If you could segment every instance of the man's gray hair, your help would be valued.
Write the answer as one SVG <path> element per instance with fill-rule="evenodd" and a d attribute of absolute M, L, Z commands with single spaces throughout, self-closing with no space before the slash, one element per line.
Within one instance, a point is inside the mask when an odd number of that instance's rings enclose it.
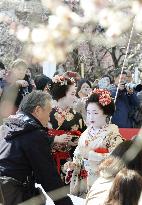
<path fill-rule="evenodd" d="M 35 91 L 33 91 L 29 94 L 25 96 L 21 102 L 21 103 L 19 107 L 19 111 L 21 111 L 25 113 L 32 113 L 37 106 L 39 106 L 43 108 L 44 108 L 45 105 L 49 102 L 51 102 L 51 98 L 50 94 L 49 94 L 46 92 L 34 90 Z"/>

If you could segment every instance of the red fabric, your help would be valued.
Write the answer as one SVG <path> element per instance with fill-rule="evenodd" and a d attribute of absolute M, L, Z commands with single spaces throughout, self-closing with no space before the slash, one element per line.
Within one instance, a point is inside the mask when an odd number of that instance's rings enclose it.
<path fill-rule="evenodd" d="M 98 153 L 103 153 L 101 154 L 105 153 L 109 153 L 109 150 L 106 148 L 101 147 L 103 148 L 101 148 L 100 146 L 98 149 L 97 147 L 94 151 Z"/>
<path fill-rule="evenodd" d="M 57 164 L 57 168 L 59 175 L 60 173 L 60 168 L 61 164 L 60 162 L 61 160 L 65 160 L 69 158 L 70 158 L 70 154 L 68 152 L 56 151 L 52 153 L 53 155 L 53 157 Z M 53 129 L 49 129 L 48 131 L 48 135 L 51 136 L 59 136 L 63 134 L 72 135 L 78 137 L 80 137 L 81 133 L 80 131 L 76 130 L 71 131 L 57 130 Z"/>
<path fill-rule="evenodd" d="M 81 177 L 84 179 L 86 179 L 88 175 L 88 172 L 84 169 L 82 169 L 79 175 Z"/>
<path fill-rule="evenodd" d="M 70 154 L 67 152 L 61 152 L 57 151 L 51 154 L 53 154 L 53 157 L 57 164 L 57 168 L 59 175 L 60 173 L 60 166 L 61 166 L 60 162 L 61 160 L 65 160 L 69 158 L 70 158 Z"/>
<path fill-rule="evenodd" d="M 139 133 L 140 129 L 136 128 L 119 128 L 119 131 L 122 137 L 127 140 L 130 140 Z"/>
<path fill-rule="evenodd" d="M 53 129 L 49 129 L 48 132 L 49 135 L 52 136 L 59 136 L 63 134 L 72 135 L 79 136 L 77 137 L 81 136 L 81 132 L 77 130 L 70 131 L 58 130 Z"/>
<path fill-rule="evenodd" d="M 69 170 L 69 172 L 68 170 L 65 178 L 65 181 L 67 184 L 70 183 L 72 176 L 73 170 Z"/>

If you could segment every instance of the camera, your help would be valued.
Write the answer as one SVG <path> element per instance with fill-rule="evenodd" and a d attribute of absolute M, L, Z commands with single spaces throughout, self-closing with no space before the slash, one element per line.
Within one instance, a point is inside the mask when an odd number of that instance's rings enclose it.
<path fill-rule="evenodd" d="M 28 87 L 23 87 L 23 96 L 27 95 L 28 93 L 29 95 Z"/>
<path fill-rule="evenodd" d="M 132 90 L 136 88 L 137 84 L 133 83 L 126 83 L 125 86 L 126 89 L 131 89 Z"/>

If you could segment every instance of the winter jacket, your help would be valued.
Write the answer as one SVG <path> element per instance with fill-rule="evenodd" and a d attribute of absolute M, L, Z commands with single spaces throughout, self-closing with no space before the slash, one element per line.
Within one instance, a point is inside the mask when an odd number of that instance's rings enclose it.
<path fill-rule="evenodd" d="M 23 183 L 29 178 L 30 179 L 34 177 L 34 182 L 41 184 L 45 191 L 48 192 L 59 188 L 63 186 L 60 178 L 57 172 L 55 164 L 51 154 L 51 146 L 54 139 L 47 136 L 47 131 L 41 124 L 38 120 L 31 115 L 27 115 L 23 113 L 17 113 L 16 115 L 10 116 L 0 128 L 0 175 L 3 176 L 11 177 Z M 68 197 L 60 200 L 55 202 L 55 204 L 73 204 Z"/>
<path fill-rule="evenodd" d="M 142 91 L 141 91 L 137 93 L 137 96 L 140 104 L 142 104 Z"/>
<path fill-rule="evenodd" d="M 119 90 L 116 102 L 116 109 L 112 117 L 112 123 L 116 124 L 119 128 L 132 128 L 133 126 L 133 109 L 139 105 L 137 97 L 135 93 L 131 94 L 128 94 L 126 90 L 126 89 L 122 90 Z M 117 88 L 110 90 L 111 92 L 112 97 L 115 98 Z"/>

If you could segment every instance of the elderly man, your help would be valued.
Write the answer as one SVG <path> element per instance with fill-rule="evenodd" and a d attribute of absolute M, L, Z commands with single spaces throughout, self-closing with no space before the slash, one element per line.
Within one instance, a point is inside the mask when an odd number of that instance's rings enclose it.
<path fill-rule="evenodd" d="M 35 182 L 42 185 L 45 191 L 48 192 L 51 197 L 56 205 L 67 205 L 72 204 L 71 200 L 67 197 L 61 180 L 57 172 L 56 167 L 53 159 L 51 155 L 51 145 L 54 139 L 47 136 L 47 131 L 46 129 L 50 111 L 51 111 L 51 98 L 49 94 L 45 92 L 39 91 L 34 91 L 23 98 L 19 108 L 19 112 L 15 115 L 10 116 L 3 124 L 0 128 L 0 184 L 1 192 L 0 203 L 7 205 L 16 205 L 38 194 L 34 186 Z"/>

